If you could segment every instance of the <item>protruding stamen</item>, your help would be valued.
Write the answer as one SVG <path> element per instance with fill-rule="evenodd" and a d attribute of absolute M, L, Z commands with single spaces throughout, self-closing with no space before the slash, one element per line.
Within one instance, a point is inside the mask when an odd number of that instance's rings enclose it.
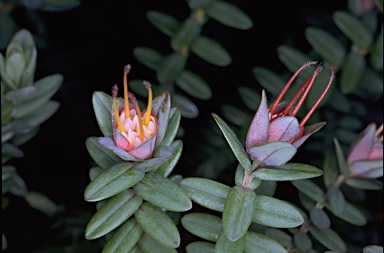
<path fill-rule="evenodd" d="M 145 122 L 145 126 L 148 126 L 149 122 L 150 122 L 152 106 L 152 93 L 151 84 L 149 82 L 145 81 L 143 83 L 147 89 L 148 91 L 148 104 L 146 113 Z"/>
<path fill-rule="evenodd" d="M 282 91 L 281 91 L 279 95 L 271 107 L 270 110 L 272 116 L 277 106 L 280 102 L 285 94 L 288 90 L 290 86 L 298 75 L 299 75 L 300 72 L 309 66 L 318 63 L 316 62 L 308 62 L 305 64 L 300 68 L 296 71 L 296 72 L 289 80 L 286 84 Z"/>
<path fill-rule="evenodd" d="M 113 97 L 113 108 L 116 121 L 118 125 L 119 130 L 121 133 L 125 131 L 124 130 L 122 123 L 120 119 L 119 113 L 117 107 L 117 101 L 116 103 L 118 88 L 116 83 L 113 87 L 112 91 Z"/>
<path fill-rule="evenodd" d="M 132 93 L 128 93 L 128 94 L 130 98 L 134 104 L 136 108 L 136 112 L 138 119 L 139 123 L 140 139 L 142 142 L 144 138 L 144 136 L 143 122 L 141 112 L 139 106 L 135 97 Z"/>
<path fill-rule="evenodd" d="M 312 107 L 310 110 L 300 123 L 299 126 L 301 128 L 303 128 L 306 123 L 309 119 L 313 113 L 325 96 L 331 86 L 332 83 L 334 78 L 334 71 L 332 67 L 331 69 L 331 76 L 329 82 L 326 87 L 325 89 L 319 98 L 316 102 Z"/>
<path fill-rule="evenodd" d="M 301 107 L 305 100 L 316 78 L 319 73 L 321 72 L 322 68 L 321 66 L 318 66 L 310 79 L 306 82 L 304 92 L 295 108 L 290 114 L 290 115 L 295 116 Z M 302 92 L 303 91 L 300 91 L 300 95 Z"/>
<path fill-rule="evenodd" d="M 125 114 L 125 118 L 129 118 L 130 117 L 129 100 L 128 95 L 128 91 L 127 76 L 131 68 L 131 64 L 130 66 L 129 64 L 124 67 L 124 79 L 123 77 L 124 85 L 124 102 Z"/>

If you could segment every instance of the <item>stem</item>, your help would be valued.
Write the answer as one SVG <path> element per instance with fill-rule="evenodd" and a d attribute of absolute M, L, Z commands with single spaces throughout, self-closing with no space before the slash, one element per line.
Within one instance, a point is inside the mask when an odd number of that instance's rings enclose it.
<path fill-rule="evenodd" d="M 339 188 L 340 185 L 345 182 L 346 178 L 347 180 L 346 176 L 341 174 L 342 175 L 339 175 L 335 182 L 334 181 L 333 185 L 335 188 Z"/>
<path fill-rule="evenodd" d="M 250 174 L 244 173 L 244 179 L 243 177 L 242 187 L 248 189 L 249 189 L 251 184 L 254 177 L 252 174 Z"/>

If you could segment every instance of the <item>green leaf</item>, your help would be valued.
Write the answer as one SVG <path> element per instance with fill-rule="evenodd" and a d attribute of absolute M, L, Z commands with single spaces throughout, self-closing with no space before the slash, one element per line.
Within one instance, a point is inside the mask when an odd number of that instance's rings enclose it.
<path fill-rule="evenodd" d="M 344 211 L 339 215 L 338 216 L 339 218 L 352 224 L 356 226 L 362 226 L 366 225 L 367 221 L 367 219 L 362 211 L 361 211 L 351 204 L 347 202 L 346 201 Z"/>
<path fill-rule="evenodd" d="M 254 90 L 247 87 L 239 87 L 238 91 L 239 91 L 242 100 L 246 105 L 247 107 L 253 111 L 256 111 L 260 102 L 260 94 L 255 91 Z"/>
<path fill-rule="evenodd" d="M 374 245 L 370 245 L 363 248 L 363 253 L 383 253 L 383 248 L 382 246 Z"/>
<path fill-rule="evenodd" d="M 202 241 L 194 241 L 196 242 L 189 243 L 186 247 L 186 252 L 189 253 L 203 253 L 201 252 L 208 253 L 214 253 L 215 251 L 215 246 L 214 244 Z"/>
<path fill-rule="evenodd" d="M 179 108 L 182 116 L 186 118 L 195 118 L 198 116 L 199 112 L 197 107 L 191 100 L 186 97 L 179 94 L 174 94 L 172 97 L 173 106 L 175 106 Z"/>
<path fill-rule="evenodd" d="M 323 245 L 327 248 L 338 252 L 346 252 L 347 248 L 344 242 L 336 232 L 329 228 L 327 229 L 320 230 L 312 226 L 309 226 L 309 230 L 312 235 Z"/>
<path fill-rule="evenodd" d="M 379 71 L 383 71 L 383 29 L 382 27 L 381 33 L 377 36 L 377 40 L 375 42 L 371 51 L 370 58 L 370 64 L 373 66 L 375 70 Z"/>
<path fill-rule="evenodd" d="M 228 186 L 217 182 L 213 180 L 201 178 L 186 178 L 181 181 L 180 186 L 185 189 L 193 201 L 209 209 L 221 212 L 224 210 L 225 201 L 231 188 Z"/>
<path fill-rule="evenodd" d="M 342 149 L 337 139 L 335 138 L 334 137 L 334 142 L 336 153 L 337 160 L 340 173 L 346 176 L 348 176 L 350 173 L 344 157 L 345 157 L 343 153 Z"/>
<path fill-rule="evenodd" d="M 278 242 L 282 245 L 287 248 L 292 248 L 293 246 L 293 241 L 292 237 L 288 234 L 279 229 L 271 228 L 267 228 L 264 234 L 274 240 Z"/>
<path fill-rule="evenodd" d="M 116 228 L 122 224 L 131 217 L 136 210 L 140 207 L 143 201 L 133 190 L 129 189 L 124 191 L 109 199 L 96 213 L 91 219 L 88 224 L 85 230 L 85 236 L 87 240 L 96 239 L 105 235 Z"/>
<path fill-rule="evenodd" d="M 122 160 L 121 159 L 113 153 L 99 144 L 98 140 L 97 142 L 97 137 L 88 137 L 86 140 L 86 147 L 89 153 L 98 166 L 99 165 L 102 169 L 107 169 L 109 168 L 118 162 Z"/>
<path fill-rule="evenodd" d="M 55 101 L 50 100 L 35 110 L 31 113 L 25 116 L 20 118 L 20 120 L 26 122 L 24 123 L 31 127 L 36 127 L 38 126 L 49 118 L 56 112 L 59 107 L 59 103 Z"/>
<path fill-rule="evenodd" d="M 353 178 L 350 178 L 346 180 L 346 184 L 347 184 L 352 187 L 359 189 L 366 190 L 381 190 L 383 189 L 383 185 L 382 181 L 375 179 L 354 178 Z"/>
<path fill-rule="evenodd" d="M 328 189 L 328 192 L 327 192 L 330 209 L 336 216 L 338 216 L 342 214 L 345 208 L 345 204 L 346 204 L 344 196 L 340 189 L 332 186 L 331 185 Z"/>
<path fill-rule="evenodd" d="M 229 240 L 224 232 L 225 231 L 221 231 L 217 242 L 215 246 L 215 253 L 236 253 L 243 252 L 244 250 L 245 244 L 245 240 L 246 236 L 243 237 L 236 241 L 231 241 Z"/>
<path fill-rule="evenodd" d="M 282 89 L 284 87 L 285 83 L 281 78 L 280 76 L 273 72 L 265 68 L 260 67 L 256 67 L 253 69 L 253 73 L 256 79 L 261 85 L 264 88 L 270 93 L 274 95 L 278 95 Z"/>
<path fill-rule="evenodd" d="M 227 237 L 231 241 L 236 241 L 243 237 L 251 224 L 256 202 L 256 195 L 254 191 L 250 189 L 245 189 L 240 186 L 234 186 L 230 191 L 226 200 L 223 212 L 223 230 Z"/>
<path fill-rule="evenodd" d="M 46 214 L 51 216 L 59 211 L 59 207 L 51 200 L 45 195 L 41 193 L 37 192 L 29 191 L 24 197 L 28 204 L 35 209 L 36 209 Z"/>
<path fill-rule="evenodd" d="M 352 105 L 351 103 L 345 95 L 338 89 L 334 89 L 332 93 L 332 95 L 328 103 L 332 108 L 343 113 L 346 113 L 351 111 Z"/>
<path fill-rule="evenodd" d="M 177 253 L 177 251 L 173 248 L 165 246 L 160 243 L 150 236 L 144 233 L 143 235 L 138 242 L 138 245 L 140 250 L 139 251 L 131 252 L 129 253 L 154 253 L 152 252 L 161 253 Z"/>
<path fill-rule="evenodd" d="M 277 183 L 276 181 L 267 181 L 261 180 L 261 182 L 257 188 L 255 189 L 255 193 L 258 195 L 260 195 L 272 197 L 274 194 L 276 189 Z M 255 180 L 254 178 L 253 180 Z"/>
<path fill-rule="evenodd" d="M 310 213 L 309 214 L 312 222 L 319 230 L 330 228 L 331 222 L 327 214 L 323 209 L 319 209 L 315 207 L 314 207 L 310 209 Z"/>
<path fill-rule="evenodd" d="M 133 50 L 133 53 L 136 59 L 141 63 L 151 69 L 157 71 L 164 57 L 162 54 L 155 50 L 150 48 L 142 47 L 138 47 Z"/>
<path fill-rule="evenodd" d="M 156 172 L 164 177 L 168 177 L 173 170 L 177 163 L 182 153 L 183 148 L 183 144 L 181 140 L 175 140 L 170 146 L 174 148 L 175 150 L 173 156 L 159 167 L 156 171 Z"/>
<path fill-rule="evenodd" d="M 190 95 L 197 98 L 204 100 L 207 100 L 211 98 L 212 94 L 212 92 L 209 86 L 201 77 L 194 73 L 188 70 L 183 70 L 177 77 L 175 81 L 177 86 L 178 86 Z"/>
<path fill-rule="evenodd" d="M 324 202 L 324 193 L 322 189 L 310 180 L 299 180 L 295 181 L 292 181 L 293 186 L 294 186 L 300 191 L 309 197 L 317 202 L 322 203 Z"/>
<path fill-rule="evenodd" d="M 312 242 L 307 233 L 303 233 L 299 231 L 296 231 L 294 234 L 294 242 L 297 247 L 304 252 L 306 252 L 312 248 Z"/>
<path fill-rule="evenodd" d="M 186 63 L 187 55 L 183 55 L 177 52 L 174 53 L 166 57 L 162 60 L 160 65 L 156 73 L 157 74 L 157 78 L 162 84 L 169 83 L 173 83 L 176 78 L 184 68 Z"/>
<path fill-rule="evenodd" d="M 93 202 L 102 200 L 108 198 L 117 194 L 131 187 L 140 181 L 144 177 L 145 173 L 134 169 L 132 169 L 133 163 L 120 162 L 110 168 L 101 174 L 90 183 L 86 188 L 84 194 L 84 198 L 86 201 Z"/>
<path fill-rule="evenodd" d="M 98 176 L 105 171 L 105 169 L 95 166 L 96 167 L 92 167 L 89 171 L 88 176 L 89 174 L 89 179 L 92 181 Z"/>
<path fill-rule="evenodd" d="M 171 99 L 170 94 L 166 91 L 164 91 L 157 95 L 153 101 L 152 108 L 153 112 L 157 117 L 158 126 L 157 137 L 155 145 L 157 148 L 162 141 L 164 137 L 167 130 L 170 116 L 171 104 Z"/>
<path fill-rule="evenodd" d="M 7 54 L 6 58 L 5 71 L 6 75 L 1 75 L 3 76 L 7 76 L 7 80 L 8 78 L 10 82 L 9 85 L 14 89 L 22 88 L 21 87 L 21 80 L 25 66 L 25 61 L 23 60 L 23 56 L 21 52 L 14 52 L 11 54 Z"/>
<path fill-rule="evenodd" d="M 232 123 L 239 126 L 244 126 L 247 124 L 249 124 L 250 119 L 249 114 L 240 109 L 237 108 L 237 107 L 225 104 L 222 107 L 222 112 L 224 117 L 230 121 Z"/>
<path fill-rule="evenodd" d="M 191 17 L 190 17 L 184 21 L 176 30 L 172 35 L 171 39 L 171 43 L 172 49 L 176 51 L 183 47 L 189 47 L 193 39 L 199 35 L 197 34 L 200 34 L 202 28 L 195 18 Z"/>
<path fill-rule="evenodd" d="M 210 214 L 202 213 L 191 213 L 183 216 L 181 222 L 184 228 L 191 233 L 201 238 L 209 241 L 216 242 L 218 239 L 222 226 L 221 219 L 218 217 Z"/>
<path fill-rule="evenodd" d="M 358 88 L 361 83 L 362 77 L 366 66 L 365 65 L 365 60 L 364 56 L 358 54 L 353 52 L 350 52 L 347 57 L 346 61 L 343 65 L 340 82 L 341 91 L 345 94 L 348 94 L 353 92 Z"/>
<path fill-rule="evenodd" d="M 288 46 L 279 46 L 277 49 L 278 57 L 289 70 L 294 73 L 307 62 L 311 61 L 312 59 L 298 50 L 292 47 Z M 311 75 L 313 72 L 313 68 L 308 68 L 304 69 L 301 73 L 303 77 L 303 79 L 308 79 Z"/>
<path fill-rule="evenodd" d="M 215 41 L 207 37 L 203 36 L 198 36 L 192 41 L 191 46 L 191 51 L 198 56 L 204 60 L 208 62 L 217 66 L 222 66 L 222 67 L 226 66 L 230 64 L 232 60 L 230 55 L 227 51 L 222 45 Z"/>
<path fill-rule="evenodd" d="M 179 108 L 172 107 L 170 111 L 170 117 L 166 131 L 163 139 L 160 145 L 164 145 L 167 146 L 171 144 L 176 136 L 179 128 L 181 115 L 180 112 Z"/>
<path fill-rule="evenodd" d="M 70 9 L 78 6 L 81 2 L 77 0 L 68 0 L 64 1 L 60 0 L 43 0 L 43 3 L 41 7 L 39 7 L 43 10 L 48 11 L 62 11 Z"/>
<path fill-rule="evenodd" d="M 341 31 L 350 39 L 351 39 L 353 43 L 363 50 L 368 51 L 372 43 L 372 36 L 368 29 L 356 18 L 354 17 L 346 11 L 338 11 L 333 14 L 333 19 L 336 24 Z"/>
<path fill-rule="evenodd" d="M 102 252 L 105 253 L 126 252 L 130 252 L 139 240 L 143 234 L 142 230 L 134 218 L 132 218 L 122 224 L 116 231 L 113 235 L 107 242 Z"/>
<path fill-rule="evenodd" d="M 319 99 L 324 92 L 331 79 L 331 74 L 332 76 L 330 69 L 325 69 L 318 75 L 305 101 L 305 103 L 308 109 L 312 108 Z M 330 87 L 326 94 L 323 98 L 318 106 L 318 108 L 319 108 L 327 104 L 332 95 L 334 90 L 336 89 L 336 85 L 333 83 Z"/>
<path fill-rule="evenodd" d="M 135 212 L 135 217 L 140 226 L 144 231 L 144 232 L 150 236 L 159 243 L 167 247 L 173 248 L 177 248 L 180 244 L 180 235 L 175 225 L 171 219 L 163 212 L 158 208 L 154 206 L 149 203 L 144 202 L 137 212 Z"/>
<path fill-rule="evenodd" d="M 286 228 L 295 227 L 301 225 L 304 221 L 303 217 L 297 209 L 290 204 L 281 200 L 270 197 L 258 195 L 256 198 L 255 203 L 256 205 L 252 221 L 265 226 L 280 228 Z"/>
<path fill-rule="evenodd" d="M 145 200 L 154 205 L 167 210 L 178 212 L 187 211 L 192 207 L 192 202 L 185 190 L 173 182 L 166 178 L 156 173 L 148 173 L 140 182 L 135 185 L 133 189 L 137 192 L 137 194 Z"/>
<path fill-rule="evenodd" d="M 22 103 L 27 100 L 37 92 L 37 88 L 34 86 L 29 86 L 27 87 L 21 88 L 17 90 L 7 92 L 4 97 L 5 100 L 10 101 L 15 105 Z M 30 111 L 26 113 L 27 115 Z M 26 114 L 22 115 L 23 116 Z"/>
<path fill-rule="evenodd" d="M 248 173 L 252 173 L 251 163 L 248 155 L 243 146 L 240 142 L 235 134 L 225 122 L 217 115 L 213 113 L 212 114 L 212 115 L 223 133 L 223 134 L 237 159 L 242 166 Z"/>
<path fill-rule="evenodd" d="M 281 166 L 265 166 L 258 169 L 254 172 L 252 174 L 256 177 L 262 180 L 281 181 L 296 180 L 317 177 L 322 175 L 322 171 L 319 169 L 313 166 L 305 164 L 293 163 L 288 163 Z"/>
<path fill-rule="evenodd" d="M 172 146 L 158 146 L 153 153 L 152 158 L 147 159 L 143 161 L 136 161 L 133 168 L 141 171 L 148 172 L 156 169 L 161 165 L 167 161 L 173 156 L 174 152 L 174 150 Z"/>
<path fill-rule="evenodd" d="M 286 253 L 287 251 L 284 247 L 274 240 L 262 234 L 257 233 L 249 231 L 246 234 L 245 251 L 243 252 L 248 253 Z"/>
<path fill-rule="evenodd" d="M 97 122 L 104 136 L 112 136 L 113 133 L 112 128 L 112 116 L 111 112 L 112 106 L 112 97 L 103 92 L 94 92 L 92 99 L 93 108 L 94 110 Z"/>
<path fill-rule="evenodd" d="M 147 13 L 147 17 L 150 22 L 163 33 L 169 36 L 173 36 L 172 35 L 180 25 L 180 24 L 181 23 L 171 16 L 157 11 L 148 11 Z"/>
<path fill-rule="evenodd" d="M 333 36 L 327 32 L 319 28 L 313 27 L 308 27 L 305 32 L 306 38 L 316 52 L 328 62 L 332 66 L 338 68 L 343 62 L 345 55 L 345 49 L 339 41 Z"/>
<path fill-rule="evenodd" d="M 214 1 L 204 6 L 205 10 L 210 17 L 223 24 L 230 27 L 239 29 L 246 30 L 250 29 L 253 25 L 252 21 L 242 10 L 235 6 L 229 3 L 221 1 Z"/>
<path fill-rule="evenodd" d="M 335 156 L 332 154 L 326 154 L 323 165 L 323 171 L 324 175 L 323 178 L 325 186 L 327 187 L 335 182 L 339 174 L 338 170 Z"/>

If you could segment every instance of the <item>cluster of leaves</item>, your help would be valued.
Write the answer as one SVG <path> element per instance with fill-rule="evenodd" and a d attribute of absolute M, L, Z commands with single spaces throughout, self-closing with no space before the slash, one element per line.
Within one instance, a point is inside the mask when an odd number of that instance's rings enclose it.
<path fill-rule="evenodd" d="M 153 86 L 155 93 L 162 90 L 167 90 L 171 93 L 173 105 L 179 108 L 183 117 L 189 118 L 193 118 L 197 117 L 199 113 L 198 108 L 190 99 L 178 92 L 178 88 L 182 90 L 189 95 L 195 98 L 203 100 L 207 100 L 211 98 L 212 94 L 210 87 L 199 75 L 185 68 L 190 53 L 193 53 L 205 61 L 214 65 L 223 67 L 229 65 L 232 60 L 230 55 L 225 48 L 216 41 L 208 37 L 201 35 L 203 26 L 209 19 L 213 19 L 227 26 L 238 29 L 245 30 L 250 29 L 253 25 L 251 19 L 241 10 L 232 4 L 219 0 L 189 0 L 188 4 L 191 10 L 190 16 L 182 22 L 180 22 L 167 14 L 155 11 L 149 11 L 146 16 L 152 24 L 162 32 L 170 37 L 170 45 L 173 51 L 170 55 L 163 56 L 160 52 L 150 48 L 142 47 L 134 49 L 134 55 L 142 64 L 155 71 L 159 84 Z M 136 80 L 132 80 L 129 86 L 137 92 L 146 95 L 146 91 L 142 89 L 142 81 Z"/>
<path fill-rule="evenodd" d="M 17 147 L 32 139 L 37 134 L 40 125 L 55 113 L 59 106 L 59 103 L 50 99 L 57 91 L 61 85 L 63 78 L 60 74 L 51 75 L 34 82 L 34 77 L 36 66 L 36 60 L 37 54 L 35 44 L 31 34 L 26 30 L 20 30 L 12 39 L 7 48 L 5 57 L 0 53 L 1 92 L 2 132 L 2 194 L 10 193 L 23 197 L 31 206 L 40 210 L 48 214 L 52 214 L 57 211 L 57 206 L 53 203 L 42 194 L 28 191 L 27 187 L 24 181 L 18 174 L 15 167 L 6 163 L 12 158 L 19 158 L 23 156 L 23 152 Z M 2 197 L 3 209 L 7 206 L 8 202 L 6 195 Z"/>
<path fill-rule="evenodd" d="M 26 10 L 23 16 L 24 19 L 27 19 L 29 24 L 34 24 L 36 27 L 44 25 L 43 24 L 36 12 L 37 11 L 62 11 L 76 7 L 80 4 L 80 0 L 68 0 L 64 1 L 60 0 L 41 0 L 31 1 L 23 0 L 19 1 L 5 0 L 0 3 L 0 50 L 5 49 L 12 37 L 20 28 L 18 25 L 18 20 L 14 20 L 14 16 L 13 13 L 17 10 L 22 8 Z M 40 44 L 44 43 L 41 37 L 36 35 L 37 43 Z"/>
<path fill-rule="evenodd" d="M 174 140 L 179 127 L 181 115 L 179 109 L 172 107 L 169 92 L 162 92 L 153 101 L 153 111 L 158 118 L 159 126 L 155 147 L 152 158 L 146 160 L 132 161 L 123 160 L 112 151 L 99 144 L 97 137 L 88 137 L 85 146 L 97 165 L 90 169 L 89 175 L 91 182 L 86 188 L 84 194 L 85 201 L 96 202 L 97 211 L 86 226 L 85 235 L 87 239 L 96 239 L 104 236 L 108 240 L 102 252 L 154 252 L 176 252 L 175 248 L 180 245 L 180 234 L 176 226 L 179 219 L 179 212 L 188 211 L 192 206 L 192 201 L 186 192 L 178 184 L 182 178 L 180 175 L 169 176 L 180 158 L 183 146 L 181 140 Z M 112 136 L 112 97 L 102 92 L 96 92 L 93 97 L 93 105 L 98 123 L 104 136 Z"/>
<path fill-rule="evenodd" d="M 308 109 L 313 105 L 324 89 L 332 68 L 338 72 L 332 87 L 311 119 L 316 122 L 320 118 L 325 118 L 327 125 L 325 129 L 316 134 L 314 139 L 303 148 L 307 152 L 314 152 L 325 159 L 312 160 L 315 164 L 323 164 L 324 176 L 324 182 L 315 183 L 309 180 L 299 180 L 292 183 L 298 189 L 301 203 L 309 212 L 308 216 L 301 210 L 305 221 L 300 229 L 289 229 L 289 234 L 273 228 L 264 232 L 288 248 L 296 249 L 296 252 L 317 252 L 311 248 L 322 249 L 319 243 L 326 248 L 339 252 L 346 252 L 347 246 L 336 231 L 343 231 L 344 222 L 340 224 L 340 219 L 356 226 L 364 226 L 367 222 L 366 214 L 367 210 L 361 207 L 355 207 L 351 202 L 359 203 L 364 199 L 364 190 L 382 190 L 382 182 L 375 179 L 362 179 L 350 178 L 343 153 L 357 137 L 356 131 L 360 130 L 366 123 L 367 108 L 366 106 L 382 98 L 383 88 L 382 74 L 383 70 L 383 28 L 377 17 L 382 14 L 382 4 L 378 4 L 379 9 L 371 9 L 360 17 L 348 11 L 339 11 L 333 14 L 334 23 L 341 33 L 336 35 L 317 27 L 308 27 L 304 34 L 313 50 L 306 54 L 291 46 L 286 45 L 280 46 L 277 50 L 279 58 L 288 69 L 292 72 L 296 71 L 303 63 L 315 59 L 324 63 L 324 70 L 318 77 L 304 105 Z M 227 165 L 235 161 L 234 155 L 230 156 L 230 149 L 222 146 L 223 140 L 219 132 L 208 128 L 213 156 L 205 159 L 199 171 L 203 172 L 212 167 L 209 176 L 216 178 Z M 267 69 L 257 66 L 253 71 L 258 83 L 271 94 L 277 96 L 286 82 L 277 74 Z M 230 105 L 223 105 L 222 114 L 232 123 L 236 133 L 244 138 L 253 113 L 246 113 L 242 110 Z M 242 100 L 251 111 L 255 111 L 259 103 L 259 93 L 247 87 L 239 87 L 239 93 Z M 311 74 L 313 70 L 309 67 L 296 82 L 303 83 Z M 286 96 L 291 99 L 298 88 L 290 90 Z M 331 229 L 331 223 L 337 226 L 335 231 Z M 348 249 L 355 247 L 349 242 Z M 336 148 L 336 155 L 333 151 L 335 142 Z M 324 206 L 332 215 L 323 210 Z M 329 30 L 334 30 L 332 26 Z"/>

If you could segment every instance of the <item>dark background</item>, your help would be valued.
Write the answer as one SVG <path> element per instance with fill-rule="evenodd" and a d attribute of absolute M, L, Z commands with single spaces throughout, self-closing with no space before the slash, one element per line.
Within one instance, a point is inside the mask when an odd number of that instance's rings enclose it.
<path fill-rule="evenodd" d="M 62 206 L 71 216 L 78 212 L 86 216 L 95 212 L 94 203 L 86 203 L 83 198 L 83 192 L 89 182 L 88 172 L 93 162 L 85 149 L 85 139 L 90 136 L 101 136 L 92 108 L 91 99 L 93 91 L 100 90 L 109 93 L 114 83 L 121 84 L 124 64 L 132 64 L 130 79 L 145 79 L 156 84 L 155 72 L 145 67 L 133 57 L 133 49 L 140 46 L 150 47 L 166 55 L 172 52 L 168 37 L 152 26 L 146 18 L 146 12 L 153 10 L 164 12 L 182 21 L 191 14 L 186 1 L 135 1 L 131 0 L 95 1 L 90 0 L 71 10 L 60 12 L 35 11 L 33 21 L 22 7 L 12 14 L 19 25 L 42 37 L 46 44 L 38 52 L 36 80 L 50 74 L 59 73 L 65 77 L 61 88 L 52 99 L 60 102 L 60 108 L 47 122 L 43 123 L 37 136 L 20 148 L 26 153 L 23 158 L 10 161 L 27 184 L 29 190 L 44 193 L 57 204 Z M 201 76 L 210 84 L 213 91 L 213 99 L 206 101 L 192 100 L 199 106 L 200 116 L 196 119 L 182 119 L 182 124 L 186 131 L 183 141 L 185 148 L 191 139 L 198 138 L 193 130 L 201 126 L 210 116 L 210 112 L 218 112 L 222 103 L 235 103 L 240 98 L 233 93 L 241 84 L 261 90 L 252 74 L 252 67 L 261 66 L 279 73 L 287 71 L 277 58 L 276 49 L 279 45 L 290 43 L 304 52 L 310 48 L 304 37 L 304 31 L 307 26 L 314 25 L 322 26 L 332 23 L 331 14 L 336 11 L 347 7 L 346 2 L 337 0 L 320 1 L 238 1 L 230 1 L 251 16 L 254 25 L 252 29 L 245 31 L 229 28 L 213 20 L 204 25 L 202 33 L 220 42 L 231 54 L 233 62 L 227 67 L 217 67 L 200 60 L 197 56 L 191 55 L 186 66 Z M 21 249 L 28 247 L 30 251 L 39 248 L 57 236 L 60 231 L 52 230 L 52 225 L 58 218 L 50 218 L 31 208 L 22 199 L 12 198 L 9 206 L 3 213 L 4 231 L 7 236 L 9 247 L 8 252 L 30 252 Z M 175 172 L 188 176 L 193 175 L 194 169 L 184 160 L 188 153 L 184 152 Z M 34 19 L 39 21 L 37 25 Z"/>

